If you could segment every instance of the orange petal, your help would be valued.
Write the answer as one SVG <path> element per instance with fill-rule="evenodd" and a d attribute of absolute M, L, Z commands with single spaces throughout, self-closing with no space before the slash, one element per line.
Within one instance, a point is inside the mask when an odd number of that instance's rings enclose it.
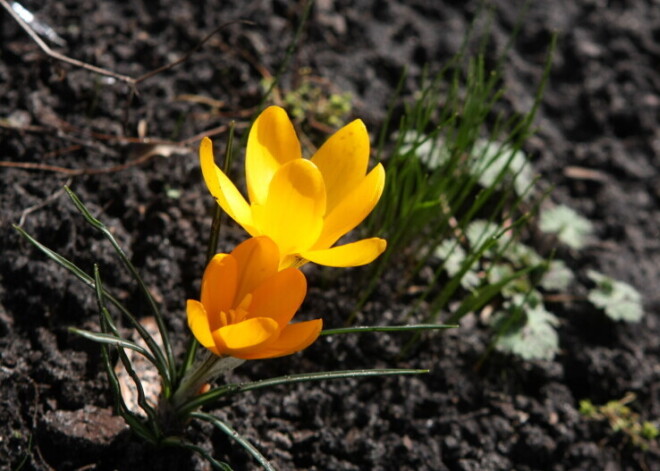
<path fill-rule="evenodd" d="M 205 270 L 202 281 L 201 292 L 201 302 L 208 314 L 210 330 L 214 330 L 223 326 L 219 322 L 219 315 L 221 311 L 227 311 L 235 306 L 235 297 L 238 281 L 238 266 L 237 261 L 232 255 L 226 254 L 217 254 L 210 261 Z"/>
<path fill-rule="evenodd" d="M 333 245 L 337 240 L 360 224 L 373 209 L 381 197 L 385 182 L 385 171 L 382 165 L 378 164 L 367 176 L 362 179 L 358 185 L 345 195 L 339 204 L 325 217 L 323 231 L 312 249 L 324 249 Z"/>
<path fill-rule="evenodd" d="M 234 303 L 240 303 L 247 294 L 250 293 L 265 280 L 273 276 L 277 273 L 279 264 L 279 251 L 277 245 L 269 238 L 265 236 L 261 236 L 248 239 L 237 246 L 230 254 L 236 259 L 238 267 L 238 281 Z"/>
<path fill-rule="evenodd" d="M 315 320 L 288 325 L 280 334 L 277 340 L 268 346 L 250 354 L 246 354 L 240 358 L 249 359 L 261 359 L 278 357 L 292 354 L 306 348 L 314 342 L 318 337 L 321 331 L 323 323 L 320 318 Z"/>
<path fill-rule="evenodd" d="M 251 318 L 236 324 L 231 324 L 211 332 L 218 351 L 222 354 L 227 354 L 239 358 L 244 358 L 244 355 L 256 354 L 265 347 L 277 340 L 277 335 L 279 328 L 278 323 L 269 318 Z"/>
<path fill-rule="evenodd" d="M 303 252 L 299 255 L 312 262 L 322 265 L 337 267 L 343 267 L 360 266 L 370 263 L 386 249 L 386 240 L 378 238 L 371 238 L 323 250 Z"/>
<path fill-rule="evenodd" d="M 248 194 L 251 203 L 263 204 L 267 198 L 269 184 L 278 168 L 289 161 L 302 158 L 300 144 L 296 135 L 295 130 L 285 111 L 279 107 L 271 106 L 263 111 L 255 121 L 249 133 L 245 159 Z"/>
<path fill-rule="evenodd" d="M 248 232 L 252 235 L 257 235 L 253 226 L 250 206 L 232 182 L 217 166 L 214 161 L 212 141 L 205 136 L 200 143 L 200 164 L 205 182 L 210 192 L 225 212 Z"/>
<path fill-rule="evenodd" d="M 278 245 L 281 257 L 291 253 L 296 253 L 310 248 L 320 235 L 323 225 L 323 217 L 326 207 L 326 198 L 324 182 L 320 172 L 317 167 L 308 160 L 298 159 L 283 165 L 275 174 L 269 186 L 267 199 L 263 205 L 253 205 L 252 209 L 254 222 L 260 232 L 270 237 Z"/>
<path fill-rule="evenodd" d="M 207 315 L 203 305 L 199 301 L 193 300 L 188 300 L 186 308 L 188 324 L 193 334 L 200 344 L 212 351 L 216 356 L 220 354 L 215 345 L 215 342 L 211 333 Z"/>
<path fill-rule="evenodd" d="M 291 320 L 302 303 L 306 294 L 307 286 L 306 279 L 302 272 L 295 268 L 287 268 L 266 280 L 252 292 L 253 298 L 250 307 L 248 317 L 269 317 L 276 321 L 281 328 L 287 325 Z"/>
<path fill-rule="evenodd" d="M 326 187 L 328 201 L 327 206 L 328 213 L 349 193 L 363 180 L 366 174 L 369 159 L 370 147 L 369 137 L 364 123 L 360 120 L 355 120 L 334 133 L 315 154 L 311 160 L 321 170 Z"/>

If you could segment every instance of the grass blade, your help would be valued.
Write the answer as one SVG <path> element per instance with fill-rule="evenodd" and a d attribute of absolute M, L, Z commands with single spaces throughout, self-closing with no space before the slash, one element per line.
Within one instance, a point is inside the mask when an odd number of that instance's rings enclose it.
<path fill-rule="evenodd" d="M 117 299 L 104 289 L 102 290 L 103 297 L 115 306 L 129 321 L 143 339 L 149 348 L 157 362 L 155 363 L 157 367 L 165 385 L 169 386 L 171 383 L 171 379 L 165 358 L 161 350 L 152 337 L 137 320 Z M 69 260 L 48 248 L 39 242 L 17 225 L 12 226 L 18 231 L 20 235 L 43 253 L 49 258 L 70 272 L 89 287 L 95 289 L 96 285 L 93 278 Z"/>
<path fill-rule="evenodd" d="M 193 412 L 190 416 L 209 422 L 239 444 L 267 471 L 275 471 L 275 469 L 270 463 L 246 438 L 241 435 L 227 423 L 210 414 L 201 412 Z"/>
<path fill-rule="evenodd" d="M 148 302 L 156 321 L 162 340 L 164 349 L 167 368 L 169 373 L 168 377 L 173 379 L 176 373 L 171 345 L 166 327 L 161 313 L 153 297 L 136 269 L 105 224 L 93 216 L 87 208 L 72 190 L 65 186 L 65 190 L 76 207 L 91 226 L 100 231 L 111 244 L 124 265 L 135 279 Z"/>
<path fill-rule="evenodd" d="M 131 361 L 121 345 L 116 345 L 120 358 L 125 369 L 133 381 L 136 387 L 138 395 L 138 404 L 145 412 L 149 419 L 149 423 L 156 437 L 161 436 L 158 424 L 157 415 L 154 409 L 148 404 L 141 381 L 134 369 Z M 108 327 L 114 331 L 109 336 L 132 344 L 141 349 L 145 353 L 141 353 L 155 366 L 155 360 L 145 349 L 132 342 L 122 339 L 113 323 L 104 301 L 103 294 L 103 286 L 98 266 L 95 263 L 94 268 L 95 290 L 98 307 L 100 311 L 100 320 L 103 331 L 102 335 L 108 336 Z M 121 395 L 121 387 L 119 392 Z"/>
<path fill-rule="evenodd" d="M 166 446 L 176 446 L 188 449 L 200 455 L 210 463 L 214 468 L 224 471 L 234 471 L 228 463 L 221 461 L 219 461 L 214 458 L 205 450 L 201 447 L 175 437 L 168 437 L 162 441 L 162 444 Z"/>
<path fill-rule="evenodd" d="M 155 364 L 155 360 L 151 354 L 145 349 L 133 342 L 116 336 L 111 333 L 109 334 L 101 333 L 70 327 L 69 331 L 92 341 L 115 346 L 119 348 L 127 348 L 135 351 L 146 357 L 151 362 Z"/>
<path fill-rule="evenodd" d="M 460 327 L 456 324 L 419 324 L 415 325 L 389 326 L 357 326 L 323 330 L 320 334 L 321 336 L 341 334 L 352 333 L 377 332 L 400 332 L 434 330 L 453 328 Z"/>
<path fill-rule="evenodd" d="M 162 340 L 165 351 L 166 363 L 170 378 L 174 378 L 176 373 L 173 355 L 167 330 L 161 313 L 153 297 L 136 269 L 107 227 L 99 220 L 94 217 L 83 203 L 71 189 L 65 186 L 65 190 L 76 207 L 91 226 L 100 231 L 111 244 L 124 265 L 128 270 L 138 284 L 146 299 L 154 315 Z"/>
<path fill-rule="evenodd" d="M 302 382 L 319 381 L 340 379 L 383 376 L 425 374 L 430 371 L 426 369 L 367 369 L 365 370 L 348 370 L 329 372 L 307 373 L 289 375 L 253 382 L 228 384 L 215 389 L 207 393 L 200 395 L 188 402 L 183 404 L 179 408 L 178 413 L 182 415 L 188 414 L 194 411 L 200 407 L 208 404 L 220 398 L 248 391 L 285 384 L 290 384 Z"/>

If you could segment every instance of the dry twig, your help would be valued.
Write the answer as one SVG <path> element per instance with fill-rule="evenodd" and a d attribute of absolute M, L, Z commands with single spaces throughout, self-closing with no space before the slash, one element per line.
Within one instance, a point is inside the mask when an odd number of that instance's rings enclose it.
<path fill-rule="evenodd" d="M 245 20 L 234 20 L 223 24 L 217 27 L 208 34 L 194 47 L 190 50 L 182 57 L 166 65 L 159 67 L 136 78 L 122 74 L 75 59 L 55 51 L 47 45 L 27 22 L 16 13 L 7 0 L 0 0 L 0 3 L 37 45 L 43 52 L 52 58 L 69 64 L 101 75 L 108 76 L 120 81 L 127 83 L 131 86 L 132 94 L 136 93 L 135 89 L 136 85 L 162 72 L 172 68 L 184 62 L 213 36 L 226 27 L 234 23 L 253 24 L 255 23 Z"/>

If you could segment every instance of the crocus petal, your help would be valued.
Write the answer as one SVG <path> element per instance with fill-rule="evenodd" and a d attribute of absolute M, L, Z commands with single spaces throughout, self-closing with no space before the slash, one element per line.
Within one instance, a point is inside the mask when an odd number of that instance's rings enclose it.
<path fill-rule="evenodd" d="M 323 230 L 312 249 L 324 249 L 333 245 L 338 239 L 361 223 L 373 209 L 381 197 L 384 188 L 385 178 L 385 171 L 382 165 L 378 164 L 359 184 L 348 193 L 344 197 L 339 203 L 325 218 Z"/>
<path fill-rule="evenodd" d="M 212 335 L 208 320 L 207 313 L 203 305 L 199 301 L 193 300 L 188 300 L 186 308 L 188 324 L 195 337 L 201 345 L 210 350 L 215 354 L 219 356 L 219 352 L 215 345 L 214 339 Z"/>
<path fill-rule="evenodd" d="M 234 299 L 234 304 L 240 303 L 247 294 L 251 292 L 265 280 L 273 276 L 277 273 L 279 264 L 279 251 L 277 245 L 269 238 L 265 236 L 261 236 L 248 239 L 237 246 L 230 254 L 236 259 L 238 268 L 238 278 L 236 290 L 236 295 Z"/>
<path fill-rule="evenodd" d="M 303 301 L 306 293 L 307 287 L 305 276 L 297 268 L 288 268 L 279 272 L 274 276 L 266 280 L 252 292 L 253 297 L 249 312 L 248 317 L 269 317 L 276 321 L 281 328 L 285 327 L 291 320 Z"/>
<path fill-rule="evenodd" d="M 238 279 L 238 269 L 237 260 L 232 256 L 228 254 L 217 254 L 211 259 L 206 268 L 203 276 L 201 288 L 201 303 L 209 316 L 208 322 L 212 331 L 222 326 L 219 323 L 219 312 L 228 310 L 234 306 Z"/>
<path fill-rule="evenodd" d="M 378 238 L 371 238 L 323 250 L 301 252 L 300 256 L 310 261 L 321 265 L 337 267 L 347 267 L 364 265 L 370 263 L 386 249 L 386 240 Z"/>
<path fill-rule="evenodd" d="M 322 328 L 322 319 L 315 320 L 287 325 L 276 341 L 266 347 L 251 354 L 246 354 L 240 358 L 249 359 L 261 359 L 278 357 L 292 354 L 306 348 L 314 342 L 318 337 Z"/>
<path fill-rule="evenodd" d="M 289 161 L 302 158 L 300 144 L 294 128 L 285 111 L 279 107 L 271 106 L 263 111 L 255 121 L 249 133 L 245 159 L 248 194 L 251 203 L 263 204 L 266 199 L 270 182 L 278 168 Z"/>
<path fill-rule="evenodd" d="M 279 329 L 277 322 L 269 318 L 252 318 L 236 324 L 231 324 L 211 332 L 218 351 L 222 354 L 227 354 L 239 358 L 244 358 L 244 355 L 254 354 L 264 347 L 276 340 Z"/>
<path fill-rule="evenodd" d="M 326 187 L 328 201 L 327 206 L 328 213 L 355 187 L 363 180 L 366 174 L 368 164 L 370 149 L 369 137 L 364 123 L 360 120 L 355 120 L 342 128 L 332 135 L 313 156 L 311 160 L 321 170 Z"/>
<path fill-rule="evenodd" d="M 249 205 L 232 182 L 217 166 L 214 161 L 212 141 L 205 136 L 200 143 L 200 164 L 205 182 L 210 192 L 225 212 L 248 232 L 252 235 L 258 235 L 255 231 L 252 221 L 251 211 Z"/>
<path fill-rule="evenodd" d="M 252 209 L 254 222 L 261 233 L 270 237 L 279 247 L 281 256 L 309 249 L 318 238 L 323 226 L 323 217 L 326 207 L 326 194 L 322 175 L 316 166 L 308 160 L 298 159 L 283 165 L 274 175 L 268 190 L 268 197 L 263 205 L 253 205 Z"/>

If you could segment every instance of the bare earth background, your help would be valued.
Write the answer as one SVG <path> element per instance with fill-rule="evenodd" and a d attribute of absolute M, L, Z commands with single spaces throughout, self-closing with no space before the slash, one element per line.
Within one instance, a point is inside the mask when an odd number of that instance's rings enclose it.
<path fill-rule="evenodd" d="M 660 469 L 658 445 L 643 453 L 603 424 L 585 421 L 577 411 L 579 399 L 590 398 L 596 405 L 635 392 L 634 410 L 657 424 L 660 416 L 660 228 L 660 73 L 660 3 L 656 0 L 531 2 L 505 70 L 505 108 L 526 113 L 541 75 L 551 32 L 558 31 L 560 39 L 548 88 L 537 118 L 538 132 L 525 146 L 545 184 L 556 185 L 552 200 L 570 205 L 596 223 L 595 240 L 581 255 L 564 254 L 578 271 L 591 267 L 635 286 L 644 296 L 646 315 L 638 326 L 613 323 L 578 299 L 552 308 L 560 317 L 561 352 L 553 362 L 528 362 L 493 354 L 478 372 L 473 368 L 488 346 L 488 332 L 477 318 L 468 318 L 461 328 L 426 338 L 408 360 L 396 359 L 404 337 L 362 335 L 322 339 L 301 355 L 247 364 L 235 371 L 232 380 L 260 379 L 286 373 L 369 367 L 430 367 L 426 376 L 294 385 L 235 397 L 216 412 L 256 444 L 279 469 L 320 470 L 615 470 Z M 180 66 L 141 83 L 138 97 L 125 114 L 126 85 L 46 58 L 3 9 L 0 13 L 0 161 L 43 164 L 71 169 L 111 169 L 97 174 L 69 175 L 59 172 L 0 166 L 0 469 L 114 469 L 206 469 L 203 462 L 185 452 L 153 450 L 133 438 L 111 414 L 112 402 L 97 346 L 67 332 L 69 326 L 97 329 L 93 293 L 24 243 L 10 225 L 19 223 L 39 240 L 88 269 L 98 261 L 106 283 L 137 312 L 145 312 L 128 276 L 120 269 L 109 246 L 86 226 L 60 188 L 67 183 L 114 231 L 162 305 L 179 352 L 189 337 L 184 316 L 184 299 L 198 295 L 212 204 L 200 176 L 196 151 L 200 133 L 225 125 L 232 119 L 247 123 L 260 97 L 263 72 L 276 73 L 298 22 L 303 4 L 280 1 L 123 2 L 70 0 L 59 2 L 23 2 L 67 41 L 64 54 L 135 77 L 183 56 L 214 28 L 231 20 L 246 19 L 255 24 L 230 24 Z M 426 62 L 436 71 L 457 51 L 478 7 L 477 1 L 317 0 L 289 70 L 308 67 L 336 90 L 354 94 L 356 115 L 375 133 L 404 65 L 411 72 L 405 93 L 412 91 Z M 353 306 L 355 280 L 365 273 L 359 269 L 332 272 L 330 282 L 312 267 L 308 273 L 312 287 L 300 318 L 322 315 L 328 328 L 341 325 Z M 389 287 L 398 274 L 389 272 L 358 320 L 363 323 L 401 323 L 407 299 L 394 299 Z M 250 458 L 217 432 L 193 424 L 190 437 L 239 469 L 255 469 Z M 158 155 L 120 171 L 110 171 L 146 153 L 146 147 L 106 136 L 135 136 L 142 120 L 148 136 L 187 143 L 169 158 Z M 523 1 L 493 1 L 490 59 L 508 42 Z M 596 170 L 598 179 L 579 179 L 565 174 L 569 165 Z M 242 234 L 235 228 L 225 232 L 222 249 L 231 249 Z M 221 103 L 197 103 L 184 95 L 203 96 Z M 586 279 L 578 279 L 577 296 L 586 294 Z M 217 151 L 223 148 L 225 133 L 214 136 Z M 296 76 L 287 73 L 282 86 L 291 88 Z"/>

